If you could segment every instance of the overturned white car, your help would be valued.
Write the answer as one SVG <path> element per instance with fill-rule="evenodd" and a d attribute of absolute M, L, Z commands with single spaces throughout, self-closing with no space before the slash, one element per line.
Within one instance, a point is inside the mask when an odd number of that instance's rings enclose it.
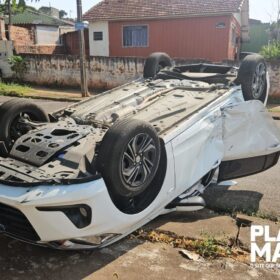
<path fill-rule="evenodd" d="M 265 108 L 269 87 L 269 82 L 265 62 L 259 55 L 250 55 L 245 58 L 239 69 L 228 66 L 204 64 L 173 66 L 171 60 L 166 54 L 156 53 L 147 58 L 144 71 L 144 78 L 122 86 L 49 115 L 36 105 L 19 99 L 7 102 L 0 107 L 0 231 L 4 234 L 23 241 L 59 249 L 88 249 L 106 246 L 122 238 L 150 221 L 159 215 L 178 210 L 192 210 L 204 207 L 204 201 L 200 196 L 210 184 L 253 174 L 266 170 L 278 163 L 280 147 L 280 133 Z"/>

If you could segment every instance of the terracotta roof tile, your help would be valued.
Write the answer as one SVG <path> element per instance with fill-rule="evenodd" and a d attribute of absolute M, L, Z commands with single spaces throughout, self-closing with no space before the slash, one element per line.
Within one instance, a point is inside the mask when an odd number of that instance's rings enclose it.
<path fill-rule="evenodd" d="M 130 19 L 152 18 L 169 17 L 177 17 L 198 15 L 224 14 L 238 12 L 244 0 L 103 0 L 84 14 L 84 20 L 93 21 L 107 20 Z"/>

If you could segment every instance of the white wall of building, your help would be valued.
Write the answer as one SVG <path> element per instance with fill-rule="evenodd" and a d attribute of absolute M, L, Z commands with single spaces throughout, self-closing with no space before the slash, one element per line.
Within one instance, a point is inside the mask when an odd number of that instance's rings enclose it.
<path fill-rule="evenodd" d="M 90 23 L 89 26 L 89 40 L 90 52 L 90 56 L 109 56 L 109 25 L 107 21 L 105 22 L 98 22 Z M 94 38 L 94 32 L 103 32 L 103 40 L 101 41 L 95 41 Z"/>
<path fill-rule="evenodd" d="M 43 26 L 37 25 L 36 28 L 36 41 L 37 45 L 60 45 L 60 34 L 59 27 L 47 26 Z"/>

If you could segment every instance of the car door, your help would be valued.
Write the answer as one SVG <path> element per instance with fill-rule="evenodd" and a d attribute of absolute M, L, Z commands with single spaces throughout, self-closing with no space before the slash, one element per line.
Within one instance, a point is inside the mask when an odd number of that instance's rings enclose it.
<path fill-rule="evenodd" d="M 221 111 L 218 109 L 202 118 L 172 140 L 172 145 L 174 157 L 174 166 L 176 177 L 176 188 L 182 192 L 199 181 L 204 176 L 210 171 L 219 165 L 223 157 L 224 146 L 222 139 L 222 124 Z"/>
<path fill-rule="evenodd" d="M 229 105 L 221 108 L 222 115 L 223 129 L 224 156 L 219 171 L 219 182 L 238 178 L 259 173 L 268 169 L 277 164 L 280 152 L 280 130 L 262 103 L 256 100 L 254 101 L 248 101 L 233 105 Z"/>

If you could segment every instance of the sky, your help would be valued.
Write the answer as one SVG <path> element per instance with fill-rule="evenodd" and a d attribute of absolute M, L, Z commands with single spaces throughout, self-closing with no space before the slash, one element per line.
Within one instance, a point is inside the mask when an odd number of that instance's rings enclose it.
<path fill-rule="evenodd" d="M 261 20 L 264 22 L 276 21 L 277 15 L 278 0 L 250 0 L 250 17 L 252 18 Z M 26 3 L 30 4 L 38 8 L 42 6 L 50 6 L 65 10 L 71 17 L 76 17 L 76 0 L 41 0 L 37 3 L 31 2 L 31 0 L 26 0 Z M 83 6 L 83 12 L 85 12 L 101 0 L 82 0 Z"/>

